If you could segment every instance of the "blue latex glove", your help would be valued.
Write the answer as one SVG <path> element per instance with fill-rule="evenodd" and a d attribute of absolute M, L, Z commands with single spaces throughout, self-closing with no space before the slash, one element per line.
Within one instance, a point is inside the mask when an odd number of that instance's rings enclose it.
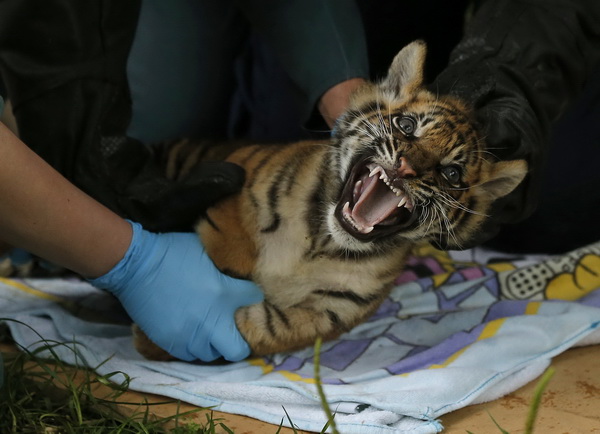
<path fill-rule="evenodd" d="M 89 281 L 95 286 L 106 289 L 117 297 L 131 317 L 153 342 L 177 358 L 188 361 L 196 360 L 211 361 L 223 356 L 228 361 L 239 361 L 248 356 L 250 349 L 238 330 L 234 320 L 234 312 L 240 307 L 262 301 L 263 294 L 254 283 L 231 278 L 221 273 L 214 265 L 206 253 L 196 234 L 188 233 L 174 233 L 156 234 L 143 230 L 140 224 L 130 222 L 133 227 L 133 239 L 124 257 L 109 273 Z"/>

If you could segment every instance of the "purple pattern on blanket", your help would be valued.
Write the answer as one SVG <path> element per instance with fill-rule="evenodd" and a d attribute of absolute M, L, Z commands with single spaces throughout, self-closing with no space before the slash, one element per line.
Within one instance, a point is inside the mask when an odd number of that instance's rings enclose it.
<path fill-rule="evenodd" d="M 339 340 L 329 344 L 321 355 L 321 365 L 328 373 L 322 379 L 325 384 L 345 384 L 353 380 L 346 378 L 354 362 L 371 353 L 377 353 L 380 346 L 397 346 L 397 350 L 386 350 L 393 358 L 380 366 L 372 366 L 373 370 L 382 369 L 394 376 L 445 364 L 464 349 L 481 338 L 482 332 L 492 321 L 529 314 L 527 310 L 532 300 L 507 300 L 502 290 L 502 279 L 496 269 L 513 269 L 509 260 L 505 268 L 492 265 L 454 264 L 454 270 L 449 269 L 447 257 L 443 264 L 433 256 L 409 259 L 407 270 L 400 275 L 396 281 L 398 285 L 409 283 L 416 286 L 410 290 L 413 296 L 420 294 L 431 302 L 437 299 L 437 312 L 433 304 L 427 313 L 407 315 L 403 312 L 401 288 L 383 303 L 367 323 L 372 324 L 374 328 L 364 327 L 364 331 L 342 336 Z M 293 371 L 306 378 L 313 377 L 301 373 L 300 369 L 308 363 L 313 364 L 312 355 L 302 358 L 291 355 L 276 363 L 269 357 L 269 364 L 277 371 Z M 421 329 L 429 325 L 438 325 L 443 321 L 450 325 L 438 327 L 435 341 L 426 343 L 418 341 Z M 581 298 L 578 302 L 600 308 L 600 290 L 595 290 Z M 405 327 L 399 336 L 396 328 L 399 324 Z M 398 317 L 402 318 L 401 322 L 388 320 Z M 406 333 L 412 326 L 416 333 Z M 456 322 L 461 325 L 456 329 Z"/>
<path fill-rule="evenodd" d="M 600 290 L 597 290 L 587 295 L 580 300 L 581 303 L 586 305 L 600 308 Z"/>

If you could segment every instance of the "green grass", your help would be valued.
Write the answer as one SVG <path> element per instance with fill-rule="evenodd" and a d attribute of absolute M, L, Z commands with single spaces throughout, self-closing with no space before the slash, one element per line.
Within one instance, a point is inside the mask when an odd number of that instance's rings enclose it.
<path fill-rule="evenodd" d="M 335 416 L 332 412 L 327 401 L 322 385 L 320 374 L 320 356 L 322 341 L 321 337 L 317 337 L 314 348 L 314 373 L 315 381 L 317 389 L 320 399 L 321 405 L 327 417 L 327 422 L 322 431 L 325 432 L 330 425 L 332 434 L 339 434 L 336 423 L 334 418 Z"/>
<path fill-rule="evenodd" d="M 80 434 L 110 433 L 135 434 L 139 433 L 154 434 L 172 432 L 179 434 L 208 434 L 230 430 L 207 409 L 198 409 L 187 412 L 179 412 L 179 401 L 173 400 L 156 403 L 127 402 L 121 398 L 127 390 L 131 379 L 125 372 L 114 372 L 104 375 L 99 375 L 81 365 L 72 366 L 61 362 L 56 353 L 57 347 L 62 346 L 76 352 L 73 348 L 62 343 L 43 341 L 44 346 L 34 352 L 21 348 L 21 353 L 4 353 L 4 382 L 0 392 L 0 432 L 25 434 L 30 433 L 75 433 Z M 151 415 L 151 406 L 176 404 L 173 416 L 159 419 Z M 199 412 L 206 412 L 206 423 L 191 423 L 186 419 Z M 164 427 L 168 424 L 173 427 L 170 431 Z"/>

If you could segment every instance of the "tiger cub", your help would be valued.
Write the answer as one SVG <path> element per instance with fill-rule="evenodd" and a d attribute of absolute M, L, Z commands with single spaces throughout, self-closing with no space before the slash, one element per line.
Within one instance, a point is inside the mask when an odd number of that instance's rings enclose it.
<path fill-rule="evenodd" d="M 240 308 L 235 315 L 237 326 L 256 356 L 299 349 L 313 344 L 316 337 L 333 339 L 371 316 L 388 294 L 416 242 L 449 238 L 450 244 L 458 246 L 476 230 L 484 218 L 492 201 L 511 192 L 526 175 L 527 165 L 522 161 L 495 162 L 484 149 L 483 139 L 475 128 L 471 114 L 462 102 L 451 96 L 438 96 L 423 88 L 423 71 L 426 49 L 424 42 L 416 41 L 403 48 L 393 61 L 387 77 L 380 83 L 366 85 L 352 96 L 348 110 L 338 121 L 332 139 L 327 141 L 307 141 L 285 145 L 251 145 L 236 150 L 226 159 L 245 168 L 247 178 L 241 193 L 225 199 L 209 210 L 197 228 L 206 250 L 218 268 L 229 275 L 251 279 L 260 285 L 265 297 L 262 303 Z M 138 331 L 137 346 L 140 352 L 150 358 L 162 358 L 163 353 Z"/>

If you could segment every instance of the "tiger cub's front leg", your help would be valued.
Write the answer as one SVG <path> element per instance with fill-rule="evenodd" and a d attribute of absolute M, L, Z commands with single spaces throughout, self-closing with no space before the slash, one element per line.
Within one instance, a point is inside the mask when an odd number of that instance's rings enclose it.
<path fill-rule="evenodd" d="M 281 352 L 285 352 L 302 349 L 313 345 L 316 338 L 320 337 L 324 340 L 332 340 L 365 320 L 374 313 L 387 293 L 383 293 L 380 297 L 367 299 L 357 296 L 339 300 L 340 309 L 327 308 L 327 303 L 323 306 L 314 302 L 307 302 L 291 307 L 281 308 L 267 301 L 237 309 L 235 314 L 236 324 L 240 332 L 249 345 L 253 356 L 263 356 Z M 134 325 L 134 342 L 138 351 L 147 358 L 153 360 L 173 360 L 174 358 L 150 341 L 138 327 Z M 333 297 L 346 297 L 342 291 Z"/>
<path fill-rule="evenodd" d="M 254 356 L 262 356 L 280 352 L 286 352 L 305 348 L 313 345 L 317 337 L 327 340 L 335 339 L 340 335 L 371 316 L 387 295 L 382 293 L 380 297 L 360 300 L 360 306 L 355 299 L 338 300 L 342 309 L 330 309 L 315 302 L 307 302 L 291 307 L 282 308 L 275 305 L 266 300 L 258 304 L 243 307 L 237 310 L 235 315 L 236 323 L 240 332 L 249 345 Z"/>

